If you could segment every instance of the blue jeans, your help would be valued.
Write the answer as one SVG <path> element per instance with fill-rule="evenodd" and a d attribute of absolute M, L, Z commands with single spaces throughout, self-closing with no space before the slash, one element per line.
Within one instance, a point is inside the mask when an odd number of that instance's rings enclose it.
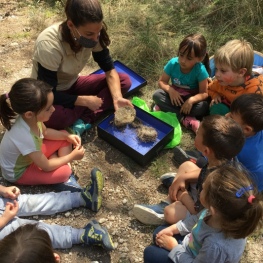
<path fill-rule="evenodd" d="M 156 245 L 149 245 L 151 246 L 146 247 L 144 251 L 144 263 L 173 263 L 173 261 L 168 257 L 169 251 Z M 158 233 L 162 230 L 168 227 L 170 225 L 163 225 L 156 228 L 153 234 L 153 240 L 154 244 L 155 244 L 155 240 L 157 233 Z M 177 243 L 181 243 L 184 238 L 184 237 L 179 234 L 175 235 L 174 234 L 174 238 L 179 242 Z"/>
<path fill-rule="evenodd" d="M 72 204 L 70 196 L 71 193 L 67 191 L 64 192 L 56 193 L 53 192 L 49 193 L 29 195 L 25 194 L 19 196 L 18 199 L 19 209 L 18 213 L 4 228 L 0 229 L 0 240 L 17 229 L 19 227 L 25 224 L 34 224 L 38 223 L 39 228 L 44 229 L 49 235 L 51 239 L 53 248 L 68 248 L 72 247 L 72 227 L 68 226 L 51 225 L 33 220 L 19 218 L 19 216 L 47 215 L 51 215 L 59 212 L 63 212 L 72 209 Z M 1 217 L 5 209 L 6 202 L 14 202 L 10 199 L 4 198 L 0 198 L 0 215 Z"/>

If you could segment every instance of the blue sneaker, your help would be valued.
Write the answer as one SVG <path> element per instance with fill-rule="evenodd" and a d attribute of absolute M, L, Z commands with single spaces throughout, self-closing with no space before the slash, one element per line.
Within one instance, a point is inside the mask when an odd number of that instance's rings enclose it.
<path fill-rule="evenodd" d="M 164 216 L 164 208 L 169 205 L 169 203 L 165 201 L 161 201 L 159 204 L 151 205 L 135 205 L 133 208 L 133 213 L 136 219 L 140 221 L 142 223 L 148 225 L 160 225 L 165 223 Z"/>
<path fill-rule="evenodd" d="M 100 209 L 102 202 L 102 192 L 104 185 L 104 178 L 101 172 L 98 168 L 94 168 L 91 172 L 91 180 L 89 185 L 85 187 L 81 193 L 81 196 L 85 202 L 87 208 L 95 212 L 96 212 Z"/>
<path fill-rule="evenodd" d="M 84 228 L 85 230 L 82 236 L 81 237 L 81 241 L 86 244 L 89 245 L 94 245 L 101 246 L 108 251 L 110 251 L 114 249 L 114 245 L 108 232 L 106 228 L 102 227 L 96 220 L 92 220 L 88 222 L 88 223 Z"/>
<path fill-rule="evenodd" d="M 174 154 L 173 159 L 178 166 L 187 161 L 190 161 L 196 164 L 199 168 L 203 168 L 207 163 L 207 158 L 202 155 L 202 153 L 197 150 L 187 150 L 185 151 L 178 146 L 174 148 Z"/>
<path fill-rule="evenodd" d="M 56 184 L 53 185 L 54 190 L 58 192 L 64 191 L 77 192 L 81 192 L 83 189 L 78 183 L 74 175 L 72 174 L 69 178 L 67 182 Z"/>
<path fill-rule="evenodd" d="M 169 188 L 172 184 L 175 177 L 177 173 L 175 173 L 169 172 L 171 173 L 166 173 L 161 176 L 160 179 L 161 183 L 167 188 Z"/>
<path fill-rule="evenodd" d="M 80 136 L 87 130 L 91 128 L 91 124 L 87 123 L 86 125 L 83 121 L 84 120 L 79 119 L 78 120 L 74 122 L 72 126 L 68 127 L 77 135 Z"/>

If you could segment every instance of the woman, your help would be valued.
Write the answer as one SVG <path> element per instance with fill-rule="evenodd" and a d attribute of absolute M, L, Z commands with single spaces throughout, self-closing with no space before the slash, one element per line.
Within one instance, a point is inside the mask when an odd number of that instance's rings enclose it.
<path fill-rule="evenodd" d="M 45 123 L 47 127 L 58 129 L 63 129 L 73 124 L 79 125 L 80 119 L 84 126 L 84 123 L 93 123 L 101 114 L 105 110 L 109 108 L 113 105 L 115 110 L 123 106 L 132 106 L 131 102 L 123 97 L 130 87 L 131 83 L 128 75 L 119 73 L 115 70 L 113 62 L 107 47 L 110 43 L 106 25 L 103 21 L 103 15 L 100 3 L 96 0 L 67 0 L 65 8 L 65 12 L 67 19 L 63 23 L 53 25 L 44 30 L 38 37 L 35 44 L 33 56 L 33 60 L 32 77 L 38 79 L 45 81 L 53 87 L 55 111 L 49 121 Z M 86 64 L 91 54 L 100 67 L 104 70 L 105 74 L 93 74 L 86 76 L 79 76 L 79 74 Z"/>

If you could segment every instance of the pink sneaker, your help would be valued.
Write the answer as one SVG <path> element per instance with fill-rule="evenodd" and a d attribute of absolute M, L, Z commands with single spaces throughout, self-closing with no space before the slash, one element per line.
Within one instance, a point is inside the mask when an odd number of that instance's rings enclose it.
<path fill-rule="evenodd" d="M 160 107 L 157 105 L 156 104 L 153 108 L 153 110 L 154 112 L 159 111 L 160 111 Z"/>
<path fill-rule="evenodd" d="M 187 129 L 191 129 L 192 130 L 196 133 L 200 125 L 200 121 L 198 120 L 194 117 L 187 116 L 183 118 L 182 123 Z"/>

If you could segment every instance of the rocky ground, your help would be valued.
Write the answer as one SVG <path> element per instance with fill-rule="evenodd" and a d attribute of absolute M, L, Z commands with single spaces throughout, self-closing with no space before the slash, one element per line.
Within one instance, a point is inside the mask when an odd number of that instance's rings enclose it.
<path fill-rule="evenodd" d="M 41 220 L 51 224 L 70 225 L 74 227 L 81 228 L 86 225 L 87 221 L 93 217 L 109 230 L 117 248 L 109 254 L 100 248 L 77 245 L 70 249 L 59 251 L 63 262 L 87 262 L 114 263 L 143 262 L 143 249 L 151 243 L 154 227 L 141 224 L 133 217 L 132 209 L 134 204 L 143 203 L 157 203 L 166 196 L 167 190 L 159 184 L 158 176 L 165 172 L 177 170 L 172 161 L 172 150 L 163 150 L 150 164 L 143 167 L 134 162 L 126 155 L 122 153 L 106 142 L 98 137 L 96 125 L 91 130 L 87 131 L 82 137 L 83 144 L 86 149 L 85 157 L 80 161 L 72 163 L 74 170 L 79 179 L 79 183 L 84 186 L 88 183 L 90 170 L 94 167 L 100 168 L 105 177 L 105 187 L 103 193 L 103 205 L 99 213 L 94 213 L 84 208 L 77 209 L 52 216 L 35 216 L 31 219 Z M 0 55 L 1 59 L 0 70 L 0 89 L 1 93 L 8 91 L 13 83 L 20 78 L 30 76 L 31 64 L 31 56 L 35 37 L 30 22 L 31 16 L 26 6 L 19 6 L 24 1 L 12 1 L 2 0 L 0 4 L 0 28 L 1 36 Z M 256 242 L 251 238 L 242 262 L 262 262 L 263 253 L 262 238 L 260 235 Z M 22 193 L 39 193 L 52 190 L 46 187 L 21 187 Z M 183 137 L 182 146 L 190 149 L 193 144 L 193 134 L 185 133 Z M 146 95 L 142 90 L 138 95 L 142 97 Z M 0 183 L 7 185 L 1 176 Z"/>

